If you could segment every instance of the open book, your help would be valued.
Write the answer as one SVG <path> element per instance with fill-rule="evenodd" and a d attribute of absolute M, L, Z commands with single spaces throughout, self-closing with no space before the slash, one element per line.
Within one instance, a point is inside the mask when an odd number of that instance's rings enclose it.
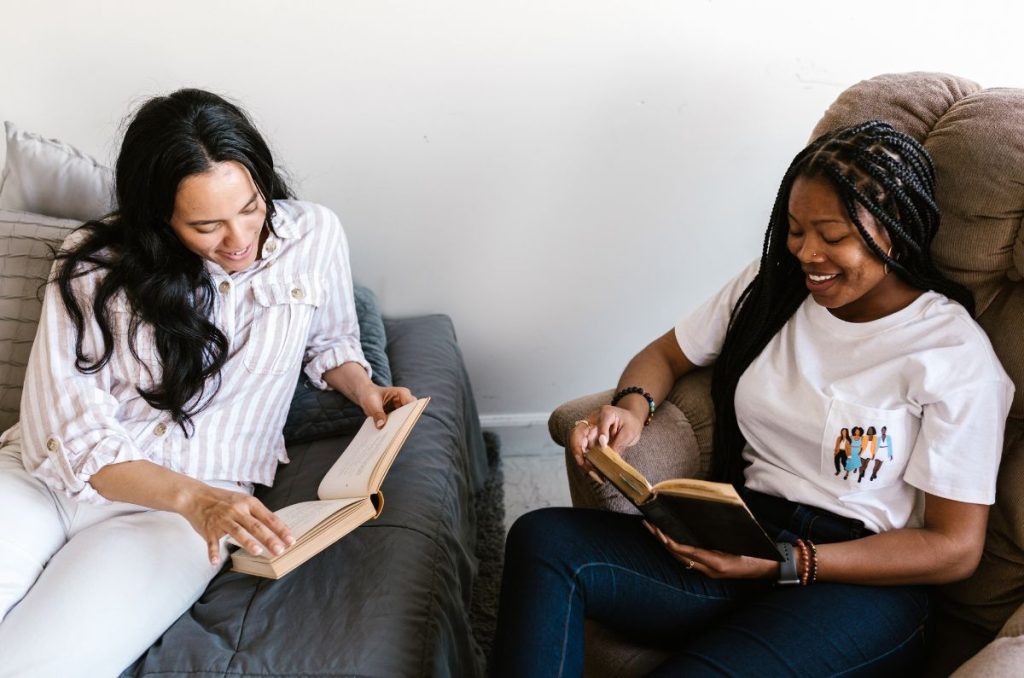
<path fill-rule="evenodd" d="M 778 561 L 782 560 L 780 552 L 731 484 L 691 479 L 673 479 L 660 482 L 652 486 L 642 473 L 625 462 L 619 454 L 607 446 L 599 446 L 586 451 L 587 460 L 645 515 L 647 520 L 676 542 L 708 549 Z"/>
<path fill-rule="evenodd" d="M 287 524 L 296 542 L 278 557 L 265 551 L 263 555 L 254 556 L 239 548 L 231 554 L 233 570 L 263 577 L 278 579 L 367 521 L 380 515 L 384 502 L 380 487 L 392 463 L 430 399 L 423 398 L 398 408 L 389 414 L 385 426 L 378 430 L 369 417 L 320 483 L 317 494 L 320 500 L 303 502 L 282 508 L 274 513 Z"/>

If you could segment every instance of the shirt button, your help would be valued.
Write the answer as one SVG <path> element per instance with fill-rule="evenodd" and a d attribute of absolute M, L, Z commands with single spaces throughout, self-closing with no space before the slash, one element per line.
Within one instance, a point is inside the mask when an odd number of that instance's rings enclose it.
<path fill-rule="evenodd" d="M 160 421 L 155 427 L 153 431 L 154 435 L 161 436 L 165 434 L 167 430 L 166 424 Z"/>
<path fill-rule="evenodd" d="M 47 450 L 52 452 L 57 450 L 59 447 L 59 442 L 55 438 L 51 438 L 47 440 L 46 445 Z"/>
<path fill-rule="evenodd" d="M 300 288 L 293 288 L 291 291 L 291 296 L 296 299 L 301 299 L 305 297 L 304 291 Z"/>
<path fill-rule="evenodd" d="M 229 281 L 222 281 L 219 286 L 220 292 L 226 294 L 230 291 L 231 285 Z"/>

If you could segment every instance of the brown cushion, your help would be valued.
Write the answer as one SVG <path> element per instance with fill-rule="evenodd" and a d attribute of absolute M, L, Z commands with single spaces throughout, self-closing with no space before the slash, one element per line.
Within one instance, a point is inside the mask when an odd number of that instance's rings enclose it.
<path fill-rule="evenodd" d="M 702 368 L 694 371 L 678 381 L 670 391 L 665 402 L 674 404 L 685 417 L 692 429 L 699 449 L 698 467 L 691 477 L 702 478 L 709 477 L 711 469 L 714 422 L 714 408 L 710 393 L 712 372 L 711 368 Z"/>
<path fill-rule="evenodd" d="M 652 484 L 672 478 L 693 477 L 699 474 L 700 454 L 692 426 L 683 413 L 669 400 L 659 406 L 652 422 L 645 430 L 638 443 L 624 453 L 626 460 L 643 473 Z M 610 483 L 599 485 L 578 467 L 567 450 L 566 463 L 571 498 L 575 507 L 606 509 L 622 513 L 639 513 L 625 497 Z M 593 394 L 565 403 L 555 410 L 549 419 L 549 431 L 555 443 L 564 446 L 575 421 L 585 417 L 610 401 L 614 391 L 610 390 Z"/>
<path fill-rule="evenodd" d="M 943 73 L 911 72 L 881 75 L 860 82 L 845 90 L 827 110 L 811 135 L 813 139 L 828 131 L 875 119 L 890 123 L 897 129 L 923 142 L 939 120 L 955 102 L 981 90 L 980 86 L 972 81 Z"/>
<path fill-rule="evenodd" d="M 1019 422 L 1011 420 L 1007 427 L 1007 440 L 997 486 L 997 503 L 991 509 L 983 558 L 973 576 L 966 580 L 943 587 L 943 605 L 950 614 L 974 625 L 994 636 L 1008 619 L 1024 602 L 1024 551 L 1021 547 L 1024 542 L 1024 504 L 1021 500 L 1024 486 L 1024 427 Z"/>

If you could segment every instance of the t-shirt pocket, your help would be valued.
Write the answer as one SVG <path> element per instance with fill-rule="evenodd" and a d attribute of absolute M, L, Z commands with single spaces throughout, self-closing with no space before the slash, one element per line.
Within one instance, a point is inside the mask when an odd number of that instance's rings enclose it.
<path fill-rule="evenodd" d="M 836 485 L 836 496 L 863 490 L 889 486 L 901 481 L 912 448 L 920 427 L 920 420 L 905 409 L 888 409 L 867 407 L 833 398 L 830 403 L 821 445 L 820 473 Z"/>
<path fill-rule="evenodd" d="M 253 281 L 252 287 L 255 303 L 254 317 L 244 359 L 245 366 L 251 373 L 278 375 L 283 374 L 301 361 L 314 312 L 323 303 L 324 287 L 319 281 L 303 274 L 286 281 L 278 280 Z"/>

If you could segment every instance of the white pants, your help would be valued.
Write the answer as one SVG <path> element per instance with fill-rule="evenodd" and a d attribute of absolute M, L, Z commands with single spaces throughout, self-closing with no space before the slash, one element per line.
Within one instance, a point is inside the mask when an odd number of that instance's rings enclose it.
<path fill-rule="evenodd" d="M 137 659 L 168 627 L 196 601 L 220 567 L 210 565 L 205 542 L 181 515 L 120 502 L 99 506 L 76 502 L 50 489 L 23 469 L 19 439 L 0 445 L 0 677 L 115 676 Z M 228 488 L 229 483 L 210 483 Z"/>

